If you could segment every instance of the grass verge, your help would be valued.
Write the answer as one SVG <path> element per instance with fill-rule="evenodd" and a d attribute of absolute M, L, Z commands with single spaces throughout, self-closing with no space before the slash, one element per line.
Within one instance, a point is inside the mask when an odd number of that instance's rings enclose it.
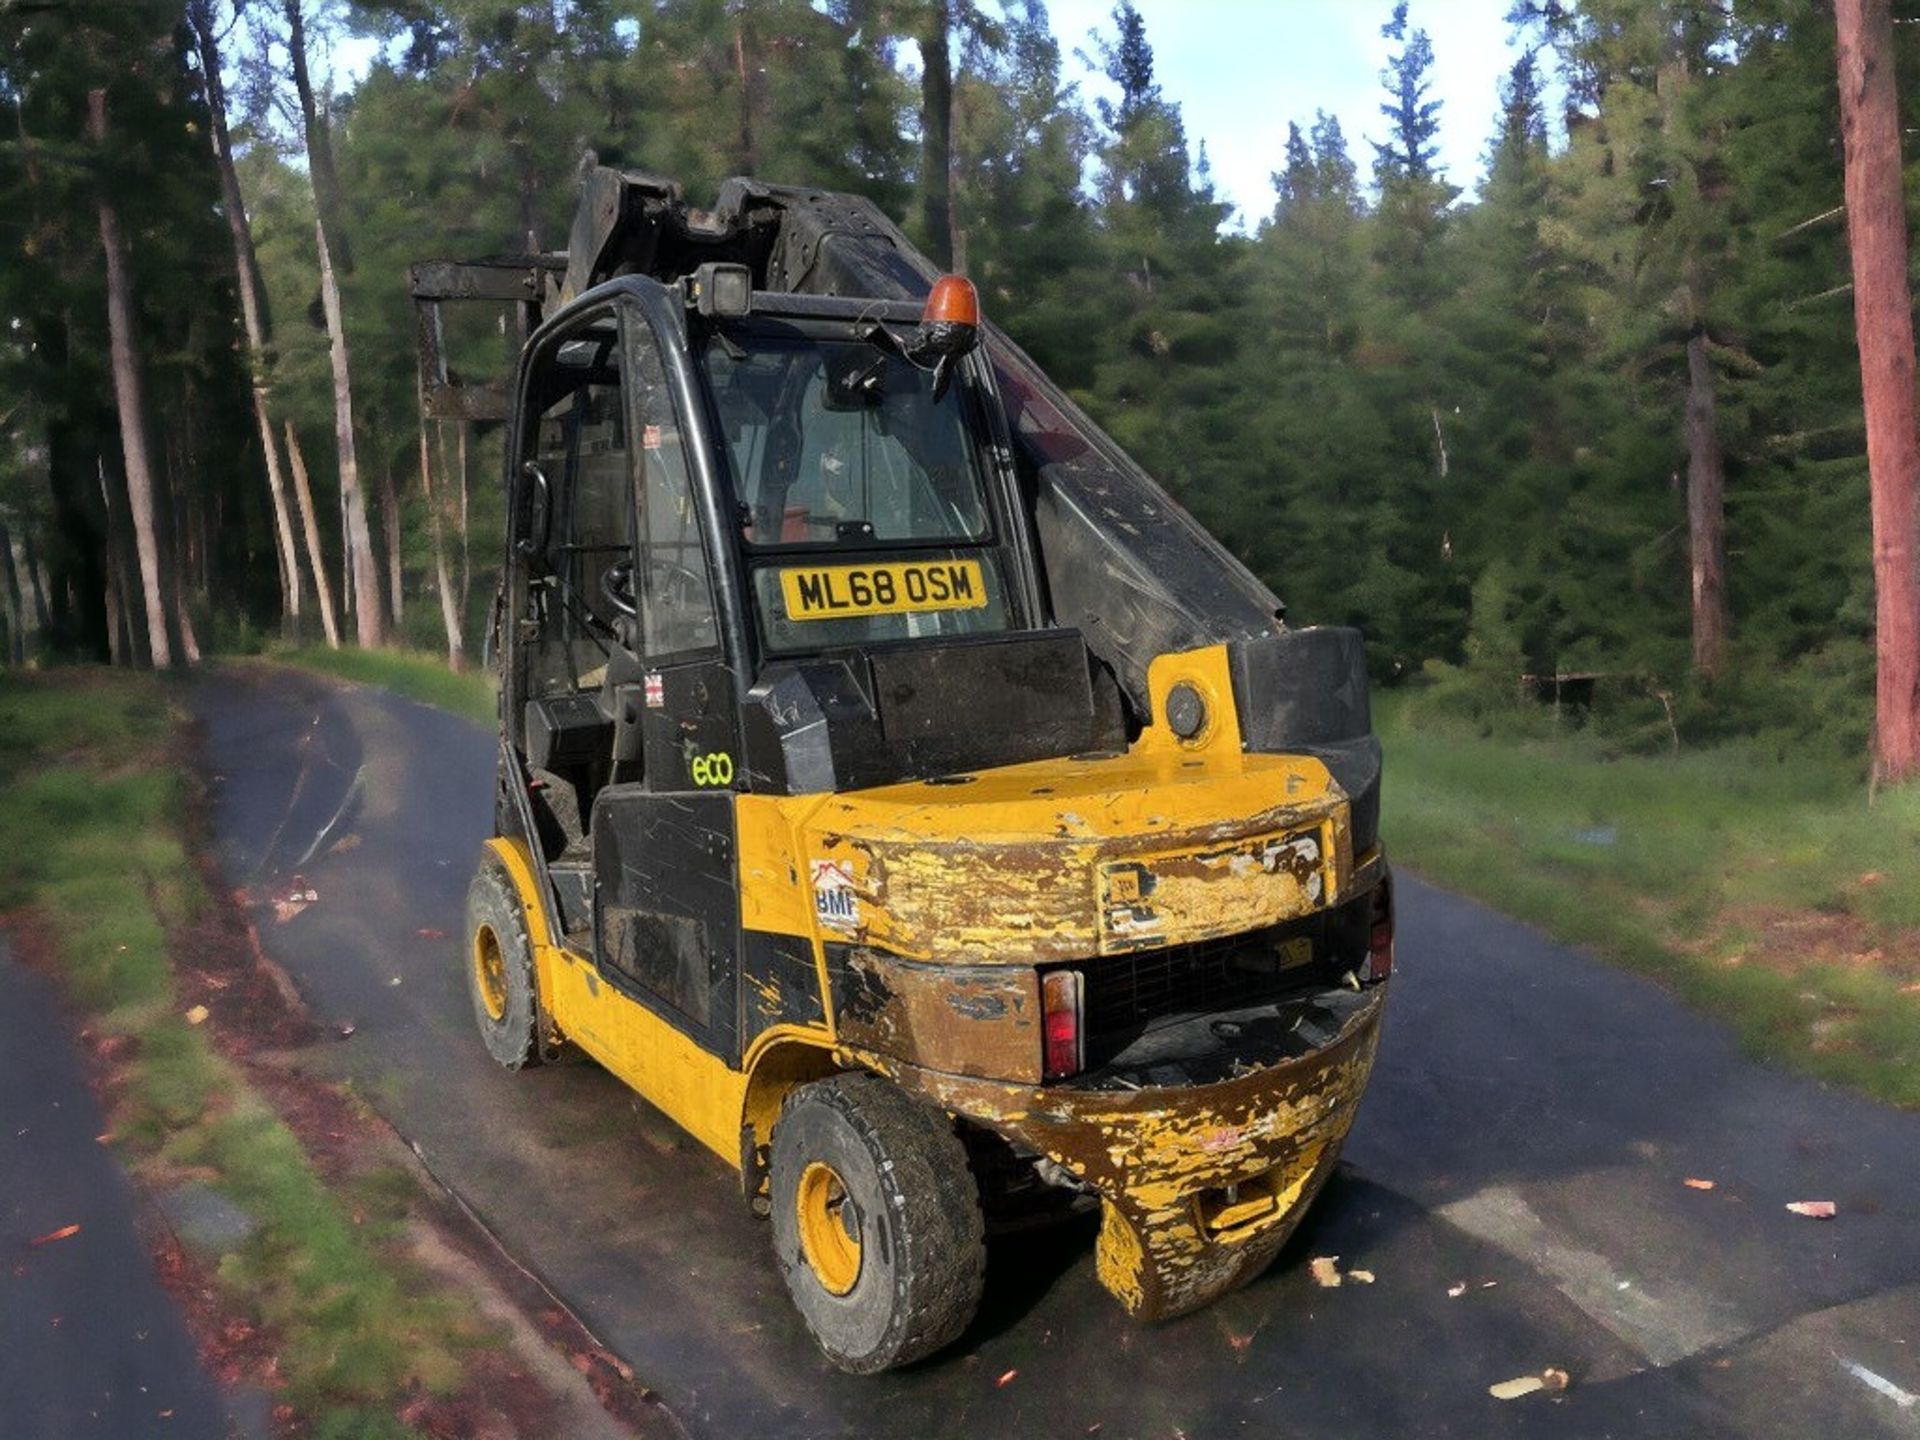
<path fill-rule="evenodd" d="M 161 681 L 111 672 L 73 669 L 31 679 L 0 676 L 0 909 L 31 914 L 75 1003 L 87 1012 L 97 1053 L 112 1057 L 111 1122 L 122 1157 L 150 1182 L 186 1176 L 225 1192 L 256 1221 L 256 1231 L 219 1268 L 225 1300 L 272 1334 L 280 1400 L 294 1423 L 339 1440 L 409 1433 L 396 1414 L 458 1390 L 470 1356 L 498 1338 L 440 1287 L 424 1281 L 399 1246 L 409 1198 L 391 1172 L 360 1172 L 337 1194 L 239 1066 L 210 1043 L 203 1012 L 185 1004 L 169 947 L 201 925 L 212 900 L 182 834 L 187 782 L 178 751 L 178 724 Z"/>
<path fill-rule="evenodd" d="M 1395 858 L 1431 879 L 1660 979 L 1683 998 L 1733 1023 L 1749 1051 L 1901 1105 L 1920 1106 L 1920 787 L 1881 795 L 1872 807 L 1860 781 L 1836 765 L 1780 758 L 1735 744 L 1671 756 L 1616 756 L 1578 736 L 1527 742 L 1490 739 L 1432 723 L 1415 726 L 1390 698 L 1377 715 L 1388 758 L 1383 829 Z"/>
<path fill-rule="evenodd" d="M 497 694 L 490 672 L 477 669 L 449 671 L 443 658 L 417 651 L 391 650 L 331 649 L 321 646 L 271 648 L 266 658 L 361 683 L 378 686 L 423 703 L 456 713 L 491 729 L 497 722 Z"/>

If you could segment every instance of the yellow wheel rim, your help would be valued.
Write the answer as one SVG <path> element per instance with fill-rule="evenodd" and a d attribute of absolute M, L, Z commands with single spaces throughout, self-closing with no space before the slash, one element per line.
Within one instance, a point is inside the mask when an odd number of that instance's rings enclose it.
<path fill-rule="evenodd" d="M 862 1256 L 858 1214 L 839 1175 L 831 1166 L 819 1161 L 809 1163 L 800 1178 L 796 1193 L 798 1230 L 803 1256 L 824 1289 L 834 1296 L 849 1294 L 859 1278 Z"/>
<path fill-rule="evenodd" d="M 473 943 L 473 965 L 477 989 L 486 1013 L 491 1020 L 498 1022 L 504 1018 L 507 1006 L 507 989 L 505 961 L 497 935 L 490 926 L 482 925 L 476 928 Z"/>

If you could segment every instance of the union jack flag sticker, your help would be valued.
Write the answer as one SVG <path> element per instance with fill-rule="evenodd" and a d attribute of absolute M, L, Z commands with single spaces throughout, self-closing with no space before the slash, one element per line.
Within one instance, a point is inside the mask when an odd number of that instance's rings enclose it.
<path fill-rule="evenodd" d="M 657 672 L 650 672 L 645 677 L 645 702 L 648 708 L 662 708 L 664 704 L 664 688 L 663 677 Z"/>

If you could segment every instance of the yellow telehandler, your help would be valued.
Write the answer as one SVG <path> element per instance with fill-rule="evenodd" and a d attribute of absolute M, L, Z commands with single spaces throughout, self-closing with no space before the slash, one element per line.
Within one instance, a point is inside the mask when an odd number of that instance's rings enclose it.
<path fill-rule="evenodd" d="M 1182 511 L 981 313 L 966 279 L 940 275 L 872 205 L 850 196 L 734 179 L 703 212 L 663 178 L 591 167 L 566 255 L 415 266 L 426 412 L 506 425 L 509 536 L 495 623 L 501 709 L 497 824 L 471 888 L 465 966 L 484 1044 L 509 1069 L 584 1051 L 737 1169 L 801 1315 L 833 1363 L 862 1374 L 912 1362 L 960 1336 L 978 1304 L 988 1231 L 1096 1208 L 1098 1276 L 1133 1314 L 1154 1319 L 1195 1309 L 1267 1267 L 1333 1168 L 1374 1060 L 1393 944 L 1389 875 L 1378 836 L 1379 762 L 1360 636 L 1348 629 L 1288 628 L 1276 597 Z M 525 336 L 509 386 L 461 385 L 448 365 L 442 301 L 513 301 Z"/>

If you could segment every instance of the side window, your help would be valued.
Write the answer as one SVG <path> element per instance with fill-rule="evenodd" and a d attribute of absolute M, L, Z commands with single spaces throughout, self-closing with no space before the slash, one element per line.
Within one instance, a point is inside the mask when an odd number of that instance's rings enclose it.
<path fill-rule="evenodd" d="M 649 660 L 718 647 L 718 627 L 684 437 L 676 416 L 655 337 L 644 321 L 629 319 L 627 348 L 640 460 L 638 536 L 639 593 L 644 651 Z"/>

